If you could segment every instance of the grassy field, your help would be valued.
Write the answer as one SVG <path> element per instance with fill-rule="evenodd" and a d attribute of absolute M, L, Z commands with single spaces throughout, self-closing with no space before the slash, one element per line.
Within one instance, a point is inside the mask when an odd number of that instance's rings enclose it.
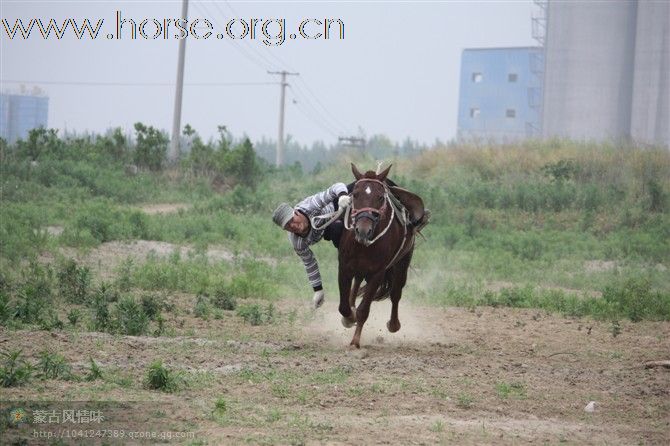
<path fill-rule="evenodd" d="M 670 153 L 665 150 L 556 141 L 530 142 L 516 146 L 440 146 L 412 158 L 389 158 L 392 179 L 423 196 L 434 217 L 418 243 L 399 315 L 404 326 L 396 336 L 385 332 L 386 303 L 373 305 L 372 320 L 363 333 L 363 350 L 354 353 L 346 349 L 351 333 L 340 326 L 337 312 L 336 251 L 327 241 L 314 247 L 324 277 L 327 305 L 316 313 L 308 308 L 311 294 L 301 263 L 269 216 L 278 202 L 295 202 L 338 181 L 351 181 L 350 161 L 362 168 L 376 168 L 376 159 L 342 152 L 337 162 L 307 174 L 297 166 L 277 170 L 250 156 L 250 145 L 223 140 L 215 147 L 201 145 L 177 166 L 166 168 L 160 163 L 162 139 L 151 128 L 139 127 L 135 146 L 115 136 L 64 141 L 46 130 L 17 145 L 0 147 L 2 187 L 0 191 L 0 374 L 4 412 L 22 401 L 98 401 L 133 402 L 123 420 L 127 429 L 193 432 L 193 438 L 169 438 L 175 444 L 433 443 L 515 443 L 519 441 L 585 443 L 668 443 L 670 377 L 662 368 L 644 368 L 645 361 L 670 359 Z M 22 429 L 4 421 L 2 434 L 21 444 Z M 27 444 L 68 444 L 72 439 L 30 439 Z M 595 413 L 582 410 L 589 401 L 596 401 Z"/>

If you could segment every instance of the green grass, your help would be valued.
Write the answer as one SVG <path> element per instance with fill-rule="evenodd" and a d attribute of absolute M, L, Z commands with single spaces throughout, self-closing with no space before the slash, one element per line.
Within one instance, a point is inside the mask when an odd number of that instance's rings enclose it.
<path fill-rule="evenodd" d="M 425 151 L 411 159 L 396 159 L 390 176 L 401 185 L 422 195 L 434 218 L 424 231 L 427 241 L 418 241 L 404 298 L 435 305 L 536 307 L 572 316 L 589 316 L 601 319 L 670 320 L 670 154 L 665 150 L 553 140 L 546 142 L 529 141 L 513 146 L 448 146 Z M 201 154 L 168 171 L 146 171 L 129 176 L 124 167 L 137 153 L 120 135 L 93 140 L 60 140 L 51 132 L 36 133 L 31 141 L 8 148 L 0 170 L 4 182 L 0 189 L 0 270 L 6 272 L 0 282 L 0 321 L 6 326 L 34 325 L 57 330 L 62 324 L 46 304 L 58 294 L 57 305 L 68 315 L 72 303 L 92 308 L 71 324 L 103 331 L 149 332 L 141 320 L 119 328 L 117 312 L 133 307 L 128 300 L 103 302 L 95 297 L 98 280 L 87 267 L 68 259 L 48 268 L 31 266 L 29 260 L 46 251 L 59 258 L 61 248 L 73 247 L 84 250 L 109 241 L 143 239 L 194 246 L 194 254 L 182 258 L 177 251 L 168 258 L 151 257 L 146 261 L 125 260 L 116 272 L 113 286 L 120 294 L 138 290 L 208 294 L 208 304 L 219 310 L 242 310 L 250 322 L 262 321 L 242 301 L 298 297 L 307 301 L 311 293 L 301 262 L 294 254 L 283 232 L 271 223 L 270 214 L 279 201 L 295 202 L 338 181 L 349 182 L 348 154 L 312 175 L 295 168 L 275 169 L 259 164 L 265 172 L 254 185 L 235 184 L 223 194 L 213 184 L 216 171 L 216 147 L 208 145 Z M 337 298 L 337 253 L 328 242 L 312 247 L 320 263 L 328 298 Z M 170 214 L 145 215 L 136 206 L 148 202 L 188 202 L 191 208 Z M 234 261 L 208 259 L 206 252 L 211 245 L 222 246 L 234 256 Z M 161 311 L 149 300 L 141 302 L 142 313 L 152 322 Z M 363 169 L 377 165 L 370 155 L 359 155 L 354 161 Z M 49 235 L 46 226 L 63 226 L 62 235 Z M 221 311 L 211 311 L 207 317 L 223 318 Z"/>

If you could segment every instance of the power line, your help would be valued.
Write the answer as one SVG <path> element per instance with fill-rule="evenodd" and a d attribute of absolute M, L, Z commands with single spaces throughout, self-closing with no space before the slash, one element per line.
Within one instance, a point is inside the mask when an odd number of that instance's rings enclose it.
<path fill-rule="evenodd" d="M 346 130 L 346 133 L 351 133 L 349 126 L 345 124 L 336 117 L 330 111 L 321 101 L 318 97 L 311 89 L 305 80 L 301 76 L 300 80 L 303 84 L 308 93 L 312 96 L 321 107 L 335 124 L 340 128 Z"/>
<path fill-rule="evenodd" d="M 243 46 L 249 48 L 261 59 L 268 64 L 270 68 L 276 68 L 274 63 L 264 56 L 262 52 L 260 52 L 257 48 L 253 46 L 245 39 L 240 39 Z M 222 8 L 220 7 L 218 3 L 214 2 L 213 4 L 220 13 L 225 23 L 226 20 L 226 15 Z M 227 5 L 235 14 L 236 12 L 230 5 Z"/>
<path fill-rule="evenodd" d="M 314 123 L 317 118 L 319 121 L 319 126 L 322 128 L 326 128 L 329 133 L 337 137 L 336 133 L 343 134 L 342 129 L 340 129 L 336 126 L 334 126 L 329 122 L 323 116 L 319 110 L 314 107 L 306 96 L 301 92 L 296 91 L 293 87 L 293 85 L 288 86 L 297 98 L 298 97 L 303 104 L 311 110 L 309 117 Z"/>
<path fill-rule="evenodd" d="M 340 133 L 351 133 L 349 125 L 344 124 L 328 110 L 318 97 L 309 86 L 309 85 L 302 75 L 299 80 L 304 86 L 307 93 L 303 93 L 298 84 L 294 84 L 301 92 L 307 101 L 311 103 L 308 96 L 311 96 L 326 114 L 331 123 L 336 124 L 331 126 L 345 131 Z M 278 56 L 266 45 L 262 45 L 266 51 L 268 55 L 278 62 L 280 66 L 284 66 L 290 71 L 296 71 L 282 59 Z M 244 43 L 256 52 L 261 57 L 270 64 L 273 64 L 267 58 L 263 57 L 262 52 L 245 40 Z M 229 1 L 225 0 L 224 2 L 227 8 L 232 12 L 234 16 L 241 17 L 238 11 L 231 5 Z M 215 4 L 224 17 L 226 16 L 216 2 Z M 317 108 L 312 106 L 315 110 Z"/>
<path fill-rule="evenodd" d="M 233 47 L 237 51 L 250 61 L 255 65 L 265 71 L 269 68 L 263 64 L 263 62 L 258 59 L 233 42 L 229 39 L 222 39 L 226 42 Z M 214 15 L 206 8 L 204 3 L 194 3 L 194 6 L 202 12 L 207 16 L 211 17 L 214 22 Z"/>
<path fill-rule="evenodd" d="M 57 81 L 35 80 L 9 80 L 1 79 L 0 84 L 33 84 L 56 85 L 94 86 L 126 86 L 149 87 L 161 87 L 174 86 L 175 82 L 105 82 L 83 81 Z M 277 85 L 277 82 L 191 82 L 183 84 L 189 86 L 205 86 L 209 87 L 224 86 L 247 86 L 270 85 Z"/>
<path fill-rule="evenodd" d="M 328 124 L 323 121 L 316 118 L 317 115 L 313 113 L 309 113 L 300 106 L 300 102 L 294 100 L 294 104 L 298 110 L 302 114 L 316 125 L 327 133 L 336 138 L 338 138 L 337 131 L 331 128 Z M 295 91 L 290 84 L 289 88 L 295 95 Z"/>
<path fill-rule="evenodd" d="M 284 61 L 271 51 L 271 49 L 266 45 L 261 46 L 264 48 L 268 55 L 275 59 L 279 64 L 279 66 L 282 66 L 289 71 L 293 72 L 297 71 L 290 66 Z M 224 2 L 229 10 L 237 17 L 242 17 L 236 9 L 226 0 Z"/>
<path fill-rule="evenodd" d="M 307 106 L 309 106 L 315 114 L 319 116 L 320 119 L 330 127 L 334 129 L 339 133 L 348 133 L 345 128 L 347 126 L 343 126 L 334 119 L 327 116 L 321 111 L 316 107 L 312 101 L 301 87 L 296 84 L 294 92 L 302 97 Z"/>

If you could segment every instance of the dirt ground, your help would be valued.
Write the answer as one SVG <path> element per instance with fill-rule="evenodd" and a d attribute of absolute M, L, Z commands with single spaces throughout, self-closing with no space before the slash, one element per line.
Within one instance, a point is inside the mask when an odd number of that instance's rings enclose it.
<path fill-rule="evenodd" d="M 44 348 L 63 354 L 78 373 L 85 374 L 90 356 L 103 367 L 104 379 L 88 382 L 37 380 L 24 387 L 3 389 L 2 400 L 113 401 L 151 402 L 153 422 L 165 430 L 191 432 L 194 438 L 171 440 L 169 444 L 522 444 L 670 444 L 670 369 L 644 367 L 645 361 L 670 359 L 670 323 L 621 322 L 621 332 L 614 338 L 611 323 L 580 319 L 568 319 L 537 310 L 478 308 L 472 310 L 411 305 L 411 297 L 402 299 L 400 309 L 401 331 L 390 335 L 384 325 L 391 311 L 389 302 L 373 303 L 370 319 L 363 330 L 362 350 L 351 350 L 348 345 L 354 330 L 342 328 L 333 296 L 319 311 L 310 310 L 307 299 L 277 302 L 275 322 L 252 327 L 231 311 L 208 321 L 192 317 L 194 296 L 177 294 L 169 297 L 177 309 L 165 315 L 168 327 L 176 327 L 165 337 L 116 336 L 82 331 L 0 331 L 1 350 L 21 350 L 34 363 Z M 172 394 L 149 389 L 144 384 L 148 364 L 157 359 L 186 377 L 186 387 Z M 584 406 L 594 400 L 596 410 L 587 413 Z M 27 444 L 54 444 L 32 438 Z M 125 439 L 122 444 L 142 443 Z"/>

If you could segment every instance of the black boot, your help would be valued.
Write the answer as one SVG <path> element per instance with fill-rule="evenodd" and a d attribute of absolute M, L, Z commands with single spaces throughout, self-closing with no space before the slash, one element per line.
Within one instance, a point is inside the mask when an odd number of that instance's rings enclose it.
<path fill-rule="evenodd" d="M 431 215 L 431 213 L 429 209 L 424 209 L 424 212 L 421 218 L 415 221 L 412 221 L 411 224 L 414 229 L 415 232 L 419 232 L 429 223 Z"/>

